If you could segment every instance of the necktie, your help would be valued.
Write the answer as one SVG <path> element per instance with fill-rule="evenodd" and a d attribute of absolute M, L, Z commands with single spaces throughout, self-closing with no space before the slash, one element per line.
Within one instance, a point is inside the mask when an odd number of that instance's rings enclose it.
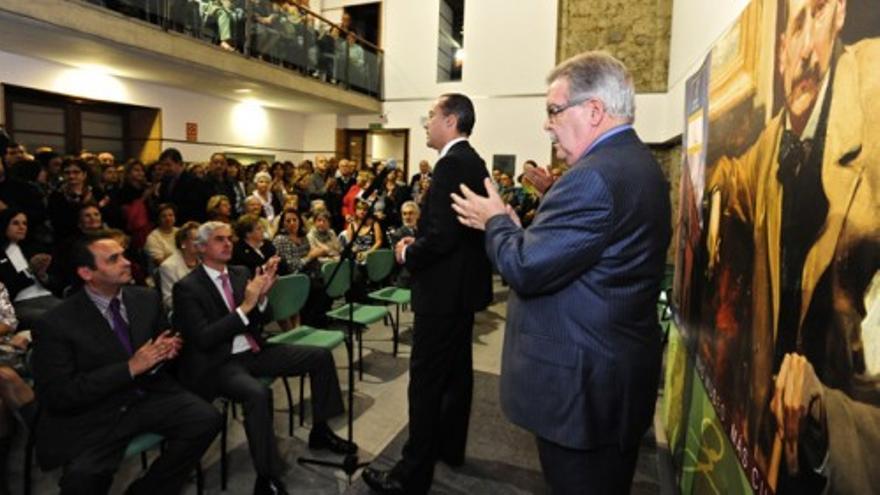
<path fill-rule="evenodd" d="M 234 311 L 236 307 L 228 273 L 222 273 L 220 277 L 225 298 L 230 311 Z M 252 350 L 250 351 L 255 353 L 260 351 L 260 345 L 252 335 L 247 331 L 245 331 L 244 336 Z"/>
<path fill-rule="evenodd" d="M 778 179 L 784 186 L 794 180 L 797 176 L 802 165 L 804 165 L 810 154 L 812 146 L 812 139 L 801 140 L 796 134 L 789 130 L 785 130 L 782 137 L 779 154 L 779 160 Z"/>
<path fill-rule="evenodd" d="M 129 326 L 122 316 L 120 309 L 120 302 L 119 298 L 113 298 L 110 303 L 109 308 L 111 313 L 112 327 L 120 342 L 130 356 L 133 354 L 133 350 L 129 330 Z"/>

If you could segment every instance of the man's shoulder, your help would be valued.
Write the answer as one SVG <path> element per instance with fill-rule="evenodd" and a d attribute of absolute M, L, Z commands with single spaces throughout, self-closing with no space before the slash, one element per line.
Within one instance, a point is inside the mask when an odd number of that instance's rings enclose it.
<path fill-rule="evenodd" d="M 84 309 L 90 305 L 94 306 L 94 304 L 86 294 L 84 288 L 81 287 L 75 290 L 58 304 L 53 307 L 42 314 L 38 320 L 37 326 L 41 329 L 58 325 L 65 325 L 70 323 L 83 314 Z"/>
<path fill-rule="evenodd" d="M 180 285 L 183 287 L 190 288 L 198 284 L 201 277 L 205 275 L 204 268 L 201 264 L 199 264 L 185 276 L 178 281 L 175 285 Z"/>
<path fill-rule="evenodd" d="M 461 169 L 475 173 L 481 169 L 487 176 L 489 172 L 485 170 L 485 162 L 474 148 L 466 141 L 462 141 L 452 146 L 445 156 L 438 161 L 435 167 L 433 175 L 435 179 L 451 169 Z"/>
<path fill-rule="evenodd" d="M 121 289 L 124 295 L 129 296 L 135 298 L 139 300 L 147 299 L 147 300 L 158 297 L 157 291 L 153 289 L 147 287 L 135 285 L 126 285 Z"/>

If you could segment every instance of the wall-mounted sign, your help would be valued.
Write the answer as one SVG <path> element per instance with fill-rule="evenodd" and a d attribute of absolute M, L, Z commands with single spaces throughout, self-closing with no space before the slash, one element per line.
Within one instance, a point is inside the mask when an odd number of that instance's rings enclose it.
<path fill-rule="evenodd" d="M 194 122 L 186 122 L 186 141 L 191 142 L 198 142 L 198 124 Z"/>

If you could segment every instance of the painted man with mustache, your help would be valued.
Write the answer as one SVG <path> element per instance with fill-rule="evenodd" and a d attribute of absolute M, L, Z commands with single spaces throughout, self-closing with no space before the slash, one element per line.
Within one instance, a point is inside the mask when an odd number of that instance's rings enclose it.
<path fill-rule="evenodd" d="M 753 146 L 740 158 L 719 160 L 707 183 L 707 195 L 722 206 L 708 224 L 717 226 L 720 217 L 738 220 L 752 228 L 754 263 L 751 285 L 751 408 L 747 432 L 770 483 L 782 493 L 809 493 L 829 488 L 834 493 L 867 493 L 880 484 L 880 470 L 875 452 L 880 442 L 880 390 L 868 376 L 878 372 L 866 358 L 864 338 L 877 332 L 876 320 L 865 319 L 880 279 L 880 215 L 878 210 L 880 141 L 880 99 L 880 42 L 872 38 L 845 47 L 838 37 L 846 17 L 846 0 L 780 0 L 777 13 L 779 34 L 777 65 L 783 88 L 784 108 L 770 121 Z M 709 233 L 709 271 L 713 269 L 721 242 Z"/>

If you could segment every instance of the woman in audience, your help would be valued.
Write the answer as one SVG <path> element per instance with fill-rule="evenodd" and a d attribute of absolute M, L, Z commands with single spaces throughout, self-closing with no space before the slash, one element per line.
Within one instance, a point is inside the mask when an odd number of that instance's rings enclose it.
<path fill-rule="evenodd" d="M 206 210 L 208 220 L 220 221 L 227 223 L 231 223 L 232 219 L 232 207 L 228 198 L 224 195 L 214 195 L 207 201 Z"/>
<path fill-rule="evenodd" d="M 239 218 L 234 227 L 238 240 L 234 246 L 232 258 L 230 264 L 246 266 L 253 274 L 272 257 L 276 254 L 274 245 L 265 239 L 263 227 L 258 216 L 246 214 Z M 283 262 L 280 270 L 283 269 Z"/>
<path fill-rule="evenodd" d="M 298 195 L 295 193 L 285 195 L 281 211 L 287 211 L 289 208 L 300 212 Z M 282 215 L 277 215 L 274 222 L 272 222 L 270 231 L 272 235 L 267 238 L 274 239 L 276 235 L 280 235 L 286 232 L 283 222 Z"/>
<path fill-rule="evenodd" d="M 196 246 L 196 236 L 199 223 L 192 221 L 183 224 L 175 234 L 175 242 L 178 249 L 159 266 L 159 282 L 163 303 L 166 309 L 170 313 L 173 307 L 173 285 L 185 276 L 199 264 L 198 250 Z"/>
<path fill-rule="evenodd" d="M 5 286 L 10 298 L 13 302 L 20 320 L 26 328 L 30 328 L 43 313 L 61 302 L 50 290 L 59 288 L 55 277 L 50 275 L 49 269 L 52 264 L 52 256 L 35 248 L 27 241 L 28 225 L 27 216 L 20 210 L 10 208 L 0 213 L 0 223 L 4 236 L 0 245 L 0 280 Z"/>
<path fill-rule="evenodd" d="M 158 183 L 153 186 L 149 185 L 146 180 L 146 171 L 142 162 L 138 160 L 130 160 L 125 167 L 124 182 L 117 196 L 117 200 L 123 220 L 124 230 L 132 236 L 132 247 L 138 250 L 142 249 L 150 232 L 153 228 L 149 213 L 149 206 L 152 196 L 156 194 L 158 189 Z"/>
<path fill-rule="evenodd" d="M 261 207 L 261 215 L 271 223 L 281 211 L 282 205 L 282 199 L 270 189 L 272 184 L 272 179 L 269 173 L 265 172 L 258 172 L 254 178 L 255 189 L 252 196 L 260 201 Z"/>
<path fill-rule="evenodd" d="M 259 218 L 260 223 L 263 228 L 265 239 L 270 240 L 273 238 L 276 230 L 274 225 L 269 223 L 267 219 L 261 216 L 262 208 L 262 204 L 258 199 L 253 196 L 248 196 L 245 201 L 245 214 L 253 215 Z"/>
<path fill-rule="evenodd" d="M 158 266 L 166 259 L 173 254 L 176 249 L 175 244 L 175 235 L 177 231 L 176 222 L 176 210 L 175 206 L 169 203 L 165 203 L 159 206 L 158 213 L 158 226 L 148 235 L 144 248 L 145 252 L 150 258 L 154 266 Z"/>
<path fill-rule="evenodd" d="M 400 208 L 412 195 L 406 186 L 397 180 L 397 170 L 392 170 L 388 175 L 385 183 L 383 192 L 384 202 L 382 226 L 385 230 L 399 227 L 401 223 Z"/>
<path fill-rule="evenodd" d="M 282 328 L 286 330 L 291 326 L 296 326 L 301 318 L 304 324 L 320 327 L 326 325 L 326 317 L 324 313 L 331 308 L 332 302 L 326 294 L 320 269 L 320 260 L 329 254 L 323 246 L 312 246 L 306 236 L 302 217 L 296 209 L 286 209 L 282 217 L 284 230 L 277 235 L 273 241 L 277 253 L 282 259 L 282 266 L 286 269 L 285 273 L 301 273 L 310 277 L 310 289 L 308 299 L 300 313 L 288 322 L 280 322 Z"/>
<path fill-rule="evenodd" d="M 346 239 L 353 243 L 353 250 L 359 263 L 365 263 L 367 254 L 380 248 L 383 240 L 382 231 L 380 225 L 372 217 L 366 220 L 366 215 L 368 207 L 368 203 L 364 201 L 359 201 L 356 208 L 356 217 L 354 221 L 350 223 L 346 229 Z M 358 224 L 361 227 L 355 232 L 354 230 Z"/>
<path fill-rule="evenodd" d="M 30 426 L 34 415 L 34 392 L 20 376 L 25 370 L 24 356 L 30 341 L 29 332 L 16 332 L 18 321 L 8 293 L 4 285 L 0 283 L 0 494 L 10 494 L 7 484 L 9 477 L 7 473 L 9 453 L 14 429 L 13 413 L 17 414 Z"/>
<path fill-rule="evenodd" d="M 66 158 L 63 165 L 64 182 L 60 188 L 52 193 L 48 199 L 48 215 L 54 230 L 56 240 L 69 237 L 77 232 L 78 214 L 79 208 L 82 204 L 94 202 L 101 208 L 107 205 L 109 200 L 100 190 L 94 189 L 88 184 L 88 167 L 82 160 L 75 158 Z"/>
<path fill-rule="evenodd" d="M 230 187 L 234 194 L 233 205 L 234 216 L 236 217 L 244 213 L 244 203 L 245 199 L 248 195 L 241 164 L 239 161 L 233 158 L 227 158 L 226 179 Z"/>
<path fill-rule="evenodd" d="M 344 196 L 342 200 L 342 213 L 347 226 L 349 225 L 354 218 L 356 206 L 361 192 L 368 188 L 373 179 L 372 173 L 368 171 L 359 171 L 355 184 L 350 187 L 348 191 Z"/>
<path fill-rule="evenodd" d="M 85 234 L 94 233 L 106 228 L 101 210 L 93 203 L 87 203 L 79 207 L 78 212 L 78 218 L 77 227 L 79 231 L 78 235 Z"/>
<path fill-rule="evenodd" d="M 321 264 L 334 261 L 339 261 L 342 248 L 341 243 L 338 237 L 331 228 L 331 216 L 329 212 L 325 210 L 318 210 L 313 215 L 313 225 L 306 236 L 311 246 L 323 248 L 324 254 L 319 256 L 318 260 Z"/>
<path fill-rule="evenodd" d="M 277 196 L 283 198 L 286 193 L 289 189 L 289 182 L 286 178 L 285 173 L 285 168 L 283 162 L 273 162 L 270 169 L 271 183 L 271 191 Z"/>
<path fill-rule="evenodd" d="M 304 273 L 312 275 L 320 268 L 316 262 L 318 258 L 327 254 L 323 248 L 318 246 L 310 246 L 305 231 L 301 216 L 297 210 L 290 208 L 285 210 L 282 216 L 282 228 L 273 240 L 276 253 L 281 257 L 289 273 Z"/>

